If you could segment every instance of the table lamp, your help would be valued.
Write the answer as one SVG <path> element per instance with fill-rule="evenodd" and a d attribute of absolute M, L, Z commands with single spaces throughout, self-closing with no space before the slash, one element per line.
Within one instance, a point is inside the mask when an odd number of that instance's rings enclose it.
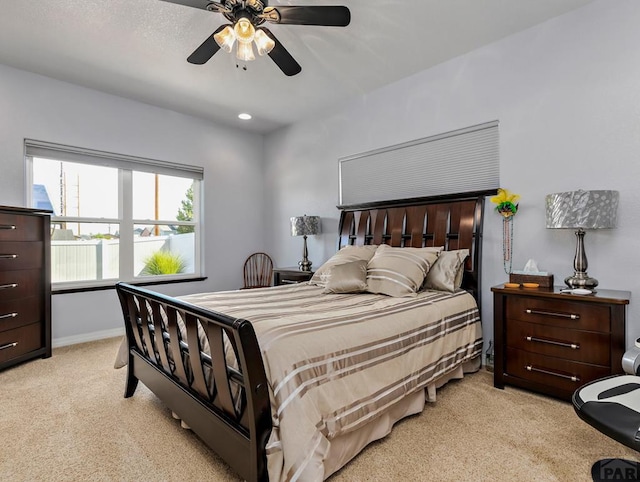
<path fill-rule="evenodd" d="M 290 217 L 291 227 L 291 236 L 303 236 L 304 241 L 303 246 L 303 259 L 298 264 L 302 271 L 311 271 L 312 262 L 308 259 L 307 240 L 307 235 L 317 235 L 321 233 L 320 216 L 311 216 L 303 215 L 305 216 Z"/>
<path fill-rule="evenodd" d="M 579 190 L 575 191 L 548 194 L 546 198 L 546 227 L 554 229 L 576 229 L 575 233 L 577 240 L 576 251 L 574 261 L 574 275 L 566 278 L 565 283 L 572 288 L 595 288 L 598 284 L 597 279 L 588 276 L 587 271 L 588 264 L 584 247 L 585 230 L 594 229 L 608 229 L 616 227 L 619 192 L 610 190 Z"/>

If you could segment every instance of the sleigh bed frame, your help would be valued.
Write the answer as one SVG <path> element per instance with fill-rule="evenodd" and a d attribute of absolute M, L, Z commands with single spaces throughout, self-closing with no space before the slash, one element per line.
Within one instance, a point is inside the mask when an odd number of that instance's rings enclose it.
<path fill-rule="evenodd" d="M 128 370 L 124 397 L 132 397 L 139 380 L 152 391 L 243 479 L 250 481 L 268 480 L 265 447 L 271 431 L 271 417 L 268 385 L 259 345 L 251 322 L 204 309 L 146 289 L 119 282 L 116 286 L 124 317 L 128 347 Z M 485 191 L 472 193 L 347 206 L 340 206 L 339 237 L 338 246 L 381 244 L 402 247 L 444 246 L 446 250 L 469 249 L 470 254 L 465 263 L 462 287 L 475 296 L 479 306 L 482 223 L 485 196 L 494 192 Z M 223 346 L 226 337 L 238 363 L 229 363 Z M 205 332 L 209 342 L 211 355 L 203 351 L 198 327 Z M 182 320 L 186 330 L 186 338 L 180 334 L 178 320 Z"/>

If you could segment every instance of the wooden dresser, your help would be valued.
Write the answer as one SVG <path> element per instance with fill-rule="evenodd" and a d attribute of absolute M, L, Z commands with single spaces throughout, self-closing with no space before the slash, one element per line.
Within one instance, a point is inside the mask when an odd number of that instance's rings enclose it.
<path fill-rule="evenodd" d="M 559 292 L 562 287 L 548 289 L 506 288 L 501 285 L 492 288 L 494 295 L 494 335 L 495 353 L 494 386 L 500 388 L 511 385 L 536 391 L 567 400 L 577 388 L 590 381 L 622 372 L 621 362 L 625 347 L 626 306 L 630 298 L 630 292 L 597 289 L 595 294 L 577 295 Z"/>
<path fill-rule="evenodd" d="M 0 370 L 34 358 L 51 356 L 51 305 L 50 270 L 50 218 L 48 213 L 31 209 L 0 206 Z"/>

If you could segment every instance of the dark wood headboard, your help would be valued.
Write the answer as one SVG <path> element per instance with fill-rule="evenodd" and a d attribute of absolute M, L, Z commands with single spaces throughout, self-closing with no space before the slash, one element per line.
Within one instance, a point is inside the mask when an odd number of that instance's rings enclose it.
<path fill-rule="evenodd" d="M 480 296 L 482 229 L 485 196 L 495 194 L 496 190 L 486 191 L 371 203 L 338 207 L 341 211 L 339 226 L 339 248 L 348 245 L 357 245 L 386 244 L 396 247 L 423 247 L 444 246 L 444 250 L 469 249 L 470 256 L 466 259 L 462 287 L 473 295 L 480 305 Z"/>

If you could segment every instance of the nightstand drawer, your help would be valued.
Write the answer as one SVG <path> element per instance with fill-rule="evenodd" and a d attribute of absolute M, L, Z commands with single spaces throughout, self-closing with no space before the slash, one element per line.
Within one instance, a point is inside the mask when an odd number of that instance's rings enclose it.
<path fill-rule="evenodd" d="M 308 281 L 310 279 L 308 275 L 304 274 L 288 274 L 280 276 L 279 280 L 279 284 L 294 284 Z"/>
<path fill-rule="evenodd" d="M 39 349 L 43 347 L 42 338 L 42 326 L 39 322 L 11 330 L 0 332 L 0 363 L 4 362 L 17 357 Z"/>
<path fill-rule="evenodd" d="M 506 370 L 509 375 L 570 393 L 587 382 L 611 375 L 610 367 L 581 363 L 563 359 L 536 354 L 507 347 Z"/>
<path fill-rule="evenodd" d="M 35 296 L 40 296 L 42 292 L 42 274 L 41 270 L 21 270 L 17 271 L 10 271 L 0 272 L 0 301 L 13 300 Z"/>
<path fill-rule="evenodd" d="M 506 316 L 507 320 L 516 320 L 575 329 L 597 331 L 606 333 L 611 331 L 610 320 L 610 312 L 607 306 L 600 304 L 547 299 L 519 296 L 510 296 L 507 301 Z"/>
<path fill-rule="evenodd" d="M 43 253 L 43 242 L 0 242 L 0 271 L 11 270 L 33 269 L 42 267 Z"/>
<path fill-rule="evenodd" d="M 303 271 L 298 269 L 292 268 L 275 268 L 274 271 L 274 285 L 280 285 L 295 284 L 309 281 L 315 272 L 311 271 Z"/>
<path fill-rule="evenodd" d="M 35 296 L 30 298 L 25 298 L 18 300 L 0 301 L 0 332 L 26 325 L 32 323 L 41 321 L 42 317 L 42 306 L 41 297 Z"/>
<path fill-rule="evenodd" d="M 508 320 L 507 343 L 508 348 L 514 348 L 534 353 L 588 363 L 606 366 L 610 364 L 610 334 L 597 332 L 584 331 L 539 324 Z"/>
<path fill-rule="evenodd" d="M 42 222 L 38 217 L 26 216 L 18 214 L 6 213 L 0 213 L 0 241 L 37 241 L 43 239 Z"/>

